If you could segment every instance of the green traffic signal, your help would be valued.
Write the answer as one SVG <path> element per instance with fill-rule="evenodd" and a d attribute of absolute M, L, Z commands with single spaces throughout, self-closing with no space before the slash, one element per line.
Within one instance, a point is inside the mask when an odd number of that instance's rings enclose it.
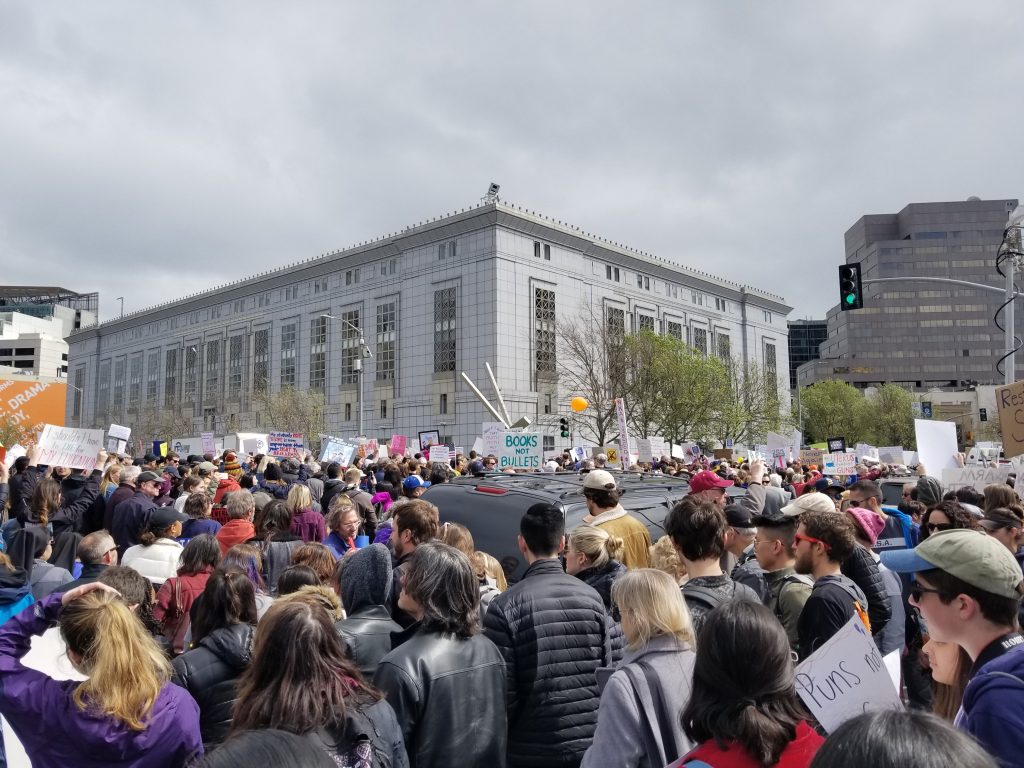
<path fill-rule="evenodd" d="M 840 310 L 843 311 L 859 309 L 863 308 L 863 297 L 861 285 L 861 271 L 859 263 L 840 265 L 839 270 L 840 294 Z"/>

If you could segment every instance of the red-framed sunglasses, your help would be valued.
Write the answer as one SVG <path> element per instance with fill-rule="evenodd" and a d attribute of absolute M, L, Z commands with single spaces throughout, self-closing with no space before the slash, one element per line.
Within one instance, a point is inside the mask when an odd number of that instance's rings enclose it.
<path fill-rule="evenodd" d="M 831 549 L 829 544 L 817 538 L 811 537 L 797 533 L 794 536 L 794 541 L 797 542 L 804 541 L 811 544 L 821 544 L 827 552 Z"/>

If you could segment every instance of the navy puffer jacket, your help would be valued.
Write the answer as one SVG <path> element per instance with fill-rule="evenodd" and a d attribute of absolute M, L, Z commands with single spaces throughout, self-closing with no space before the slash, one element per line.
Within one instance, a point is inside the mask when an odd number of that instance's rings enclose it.
<path fill-rule="evenodd" d="M 557 558 L 534 561 L 517 584 L 494 598 L 485 618 L 485 634 L 500 649 L 506 664 L 508 703 L 508 765 L 513 768 L 520 766 L 577 766 L 595 731 L 599 698 L 596 669 L 613 664 L 613 627 L 600 594 L 584 582 L 564 572 Z"/>

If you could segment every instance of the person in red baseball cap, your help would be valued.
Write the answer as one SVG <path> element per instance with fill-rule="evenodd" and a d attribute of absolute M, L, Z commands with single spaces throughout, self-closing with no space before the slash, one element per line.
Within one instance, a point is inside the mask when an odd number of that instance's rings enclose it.
<path fill-rule="evenodd" d="M 713 472 L 704 470 L 693 476 L 690 481 L 690 495 L 715 504 L 720 508 L 724 508 L 726 503 L 726 495 L 725 488 L 732 486 L 734 482 L 722 478 Z"/>

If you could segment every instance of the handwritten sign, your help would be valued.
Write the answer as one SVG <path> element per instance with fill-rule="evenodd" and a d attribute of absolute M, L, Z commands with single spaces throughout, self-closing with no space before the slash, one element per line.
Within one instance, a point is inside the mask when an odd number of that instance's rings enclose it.
<path fill-rule="evenodd" d="M 17 444 L 6 450 L 6 452 L 2 462 L 8 467 L 12 467 L 17 458 L 27 455 L 26 449 L 19 444 Z"/>
<path fill-rule="evenodd" d="M 497 456 L 501 448 L 503 440 L 503 436 L 506 431 L 505 425 L 500 422 L 482 422 L 482 432 L 481 432 L 483 444 L 482 452 L 486 455 L 493 455 Z"/>
<path fill-rule="evenodd" d="M 268 451 L 271 456 L 282 458 L 301 458 L 304 450 L 303 445 L 303 435 L 299 433 L 272 432 L 268 434 Z"/>
<path fill-rule="evenodd" d="M 889 464 L 899 464 L 904 463 L 903 446 L 878 447 L 878 457 L 880 461 Z"/>
<path fill-rule="evenodd" d="M 861 462 L 864 458 L 876 460 L 880 460 L 879 452 L 877 448 L 868 444 L 862 443 L 858 443 L 855 447 L 855 451 L 856 461 Z"/>
<path fill-rule="evenodd" d="M 42 465 L 66 467 L 76 469 L 90 469 L 95 466 L 97 454 L 103 447 L 103 431 L 96 429 L 82 429 L 62 427 L 46 424 L 43 429 L 38 443 L 39 451 L 38 464 Z"/>
<path fill-rule="evenodd" d="M 540 433 L 530 433 L 515 431 L 505 431 L 498 455 L 500 469 L 510 468 L 519 469 L 537 469 L 541 466 L 543 449 Z"/>
<path fill-rule="evenodd" d="M 202 449 L 203 453 L 213 453 L 216 451 L 215 442 L 215 432 L 202 432 L 201 437 Z"/>
<path fill-rule="evenodd" d="M 659 460 L 668 453 L 666 441 L 661 437 L 651 437 L 650 439 L 651 451 L 654 462 Z"/>
<path fill-rule="evenodd" d="M 621 451 L 617 457 L 623 464 L 624 469 L 626 465 L 626 461 L 632 452 L 632 448 L 628 431 L 625 406 L 623 398 L 615 398 L 614 402 L 618 429 L 619 431 L 618 441 Z M 609 463 L 615 463 L 610 456 L 609 457 Z"/>
<path fill-rule="evenodd" d="M 405 435 L 393 434 L 390 443 L 390 453 L 394 456 L 405 456 L 407 444 L 407 439 Z"/>
<path fill-rule="evenodd" d="M 379 441 L 375 438 L 371 438 L 364 443 L 365 450 L 367 455 L 371 455 L 376 456 L 379 451 Z"/>
<path fill-rule="evenodd" d="M 131 432 L 130 427 L 122 426 L 112 423 L 107 431 L 108 437 L 124 441 L 130 440 Z"/>
<path fill-rule="evenodd" d="M 1011 385 L 997 388 L 995 394 L 1002 436 L 1004 454 L 1007 459 L 1024 453 L 1024 381 L 1018 381 Z M 921 447 L 919 442 L 919 453 Z"/>
<path fill-rule="evenodd" d="M 980 466 L 971 466 L 957 469 L 943 469 L 941 477 L 943 486 L 946 491 L 954 491 L 964 487 L 972 487 L 980 492 L 984 491 L 985 486 L 992 484 L 1006 484 L 1011 467 L 1007 466 L 995 468 L 988 468 Z"/>
<path fill-rule="evenodd" d="M 439 445 L 430 445 L 428 458 L 429 462 L 434 463 L 447 464 L 449 461 L 449 447 L 444 444 Z"/>
<path fill-rule="evenodd" d="M 800 463 L 805 466 L 819 466 L 823 463 L 824 452 L 818 449 L 804 449 L 800 451 L 799 458 Z"/>
<path fill-rule="evenodd" d="M 850 475 L 856 473 L 856 455 L 852 453 L 833 453 L 825 454 L 823 458 L 823 466 L 822 473 L 826 475 Z"/>
<path fill-rule="evenodd" d="M 635 441 L 639 461 L 648 463 L 653 461 L 654 456 L 650 439 L 638 438 Z"/>
<path fill-rule="evenodd" d="M 125 440 L 114 437 L 108 437 L 106 447 L 107 452 L 111 454 L 124 454 L 127 446 L 127 444 Z"/>
<path fill-rule="evenodd" d="M 847 720 L 869 711 L 902 709 L 902 705 L 884 661 L 859 617 L 855 614 L 849 622 L 796 668 L 795 681 L 798 694 L 813 715 L 827 732 L 831 732 Z"/>

